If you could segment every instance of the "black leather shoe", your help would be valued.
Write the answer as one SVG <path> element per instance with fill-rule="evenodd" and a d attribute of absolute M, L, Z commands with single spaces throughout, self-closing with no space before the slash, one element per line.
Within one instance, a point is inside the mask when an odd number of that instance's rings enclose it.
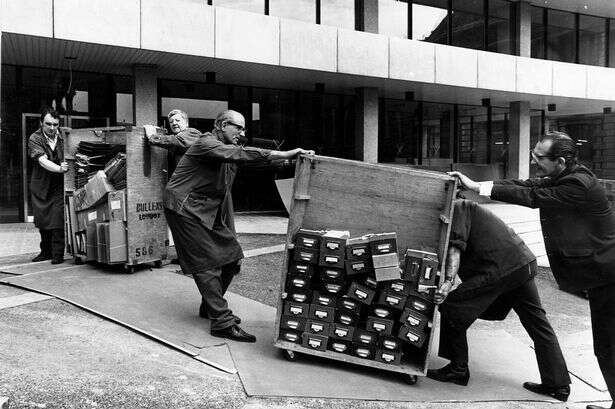
<path fill-rule="evenodd" d="M 218 330 L 211 330 L 211 335 L 217 337 L 226 338 L 237 341 L 242 342 L 248 342 L 252 343 L 256 342 L 256 337 L 248 333 L 241 329 L 238 325 L 234 324 L 226 328 Z"/>
<path fill-rule="evenodd" d="M 549 396 L 561 401 L 566 402 L 570 394 L 570 385 L 560 386 L 551 386 L 545 385 L 538 383 L 529 382 L 525 382 L 523 385 L 524 388 L 538 394 Z"/>
<path fill-rule="evenodd" d="M 467 367 L 464 369 L 455 367 L 451 362 L 447 365 L 439 369 L 431 370 L 427 370 L 427 377 L 441 382 L 450 382 L 459 385 L 466 386 L 468 383 L 470 375 L 469 369 Z"/>
<path fill-rule="evenodd" d="M 34 262 L 38 262 L 52 259 L 51 255 L 41 253 L 39 254 L 30 261 Z"/>
<path fill-rule="evenodd" d="M 206 309 L 202 303 L 199 309 L 199 315 L 202 319 L 203 318 L 209 319 Z M 236 324 L 240 324 L 242 322 L 240 318 L 234 315 L 234 320 Z"/>
<path fill-rule="evenodd" d="M 602 406 L 594 405 L 591 404 L 586 406 L 586 409 L 610 409 Z M 615 404 L 611 406 L 611 409 L 613 409 L 615 406 Z"/>
<path fill-rule="evenodd" d="M 63 256 L 54 256 L 52 259 L 51 264 L 60 264 L 64 262 L 64 260 Z"/>

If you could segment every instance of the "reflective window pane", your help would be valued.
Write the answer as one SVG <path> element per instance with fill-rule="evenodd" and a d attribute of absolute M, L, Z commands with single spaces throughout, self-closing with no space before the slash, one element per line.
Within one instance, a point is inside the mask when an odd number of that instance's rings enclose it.
<path fill-rule="evenodd" d="M 448 14 L 446 2 L 439 2 L 435 1 L 431 2 L 420 2 L 426 4 L 419 4 L 416 2 L 412 4 L 412 38 L 416 40 L 442 44 L 446 44 L 447 40 Z"/>
<path fill-rule="evenodd" d="M 487 113 L 487 108 L 480 106 L 473 106 L 459 105 L 458 110 L 458 122 L 457 126 L 458 144 L 458 161 L 462 163 L 467 163 L 484 164 L 489 163 L 489 156 L 488 152 L 489 144 L 487 129 L 488 116 Z"/>
<path fill-rule="evenodd" d="M 270 0 L 269 7 L 269 15 L 291 19 L 300 20 L 312 23 L 316 23 L 316 4 L 315 0 L 295 0 L 291 1 L 287 0 Z"/>
<path fill-rule="evenodd" d="M 531 6 L 531 58 L 539 58 L 543 59 L 546 58 L 545 51 L 545 36 L 544 13 L 545 9 L 543 8 Z"/>
<path fill-rule="evenodd" d="M 488 31 L 487 36 L 488 40 L 487 51 L 510 54 L 513 52 L 512 47 L 514 35 L 512 32 L 513 25 L 511 21 L 511 4 L 509 1 L 501 0 L 490 0 L 489 5 Z"/>
<path fill-rule="evenodd" d="M 354 30 L 355 26 L 354 4 L 354 0 L 321 0 L 321 24 L 347 29 Z"/>
<path fill-rule="evenodd" d="M 551 60 L 575 63 L 576 59 L 576 46 L 575 14 L 572 13 L 548 9 L 548 39 L 547 58 Z"/>
<path fill-rule="evenodd" d="M 129 93 L 116 93 L 116 122 L 119 124 L 133 124 L 133 94 Z"/>
<path fill-rule="evenodd" d="M 265 7 L 264 0 L 214 0 L 212 5 L 223 7 L 236 9 L 255 13 L 264 14 Z"/>
<path fill-rule="evenodd" d="M 418 164 L 419 146 L 420 135 L 418 104 L 418 102 L 388 99 L 384 101 L 384 112 L 379 123 L 380 127 L 379 134 L 379 162 L 389 163 L 412 164 Z"/>
<path fill-rule="evenodd" d="M 454 0 L 451 19 L 452 29 L 452 39 L 451 44 L 455 46 L 476 49 L 484 49 L 484 29 L 485 25 L 484 6 L 483 0 Z"/>
<path fill-rule="evenodd" d="M 394 0 L 378 0 L 378 22 L 379 34 L 386 35 L 392 37 L 407 38 L 408 34 L 408 4 L 405 2 Z"/>
<path fill-rule="evenodd" d="M 605 19 L 586 15 L 579 15 L 579 63 L 593 65 L 605 66 L 606 50 L 606 26 Z"/>
<path fill-rule="evenodd" d="M 611 19 L 610 21 L 609 44 L 609 67 L 615 67 L 615 19 Z"/>

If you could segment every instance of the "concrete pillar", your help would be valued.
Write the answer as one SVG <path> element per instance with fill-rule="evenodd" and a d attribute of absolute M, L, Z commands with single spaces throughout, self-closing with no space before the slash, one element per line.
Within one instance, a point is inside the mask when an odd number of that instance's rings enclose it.
<path fill-rule="evenodd" d="M 134 94 L 133 98 L 134 104 L 134 125 L 141 126 L 147 124 L 157 125 L 158 119 L 157 74 L 156 73 L 157 67 L 154 65 L 140 65 L 138 64 L 133 66 L 134 84 Z"/>
<path fill-rule="evenodd" d="M 525 179 L 529 178 L 529 171 L 530 161 L 529 157 L 530 141 L 530 104 L 526 101 L 510 102 L 509 136 L 508 157 L 508 162 L 506 172 L 506 178 L 512 178 Z"/>
<path fill-rule="evenodd" d="M 525 0 L 521 0 L 515 4 L 517 18 L 515 24 L 515 55 L 526 57 L 531 57 L 531 3 Z"/>
<path fill-rule="evenodd" d="M 355 28 L 358 30 L 371 33 L 378 33 L 378 0 L 355 0 L 355 5 L 356 21 Z"/>
<path fill-rule="evenodd" d="M 355 112 L 355 159 L 371 163 L 378 163 L 378 141 L 379 109 L 378 88 L 357 88 L 356 93 L 357 98 L 356 100 L 357 108 Z"/>

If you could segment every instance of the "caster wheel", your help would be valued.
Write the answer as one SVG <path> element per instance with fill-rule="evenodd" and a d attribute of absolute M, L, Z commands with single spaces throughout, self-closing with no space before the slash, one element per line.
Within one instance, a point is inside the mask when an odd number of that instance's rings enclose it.
<path fill-rule="evenodd" d="M 404 379 L 408 385 L 415 385 L 418 381 L 418 376 L 416 375 L 406 375 L 405 374 Z"/>
<path fill-rule="evenodd" d="M 125 265 L 124 268 L 124 272 L 128 274 L 133 274 L 135 270 L 134 271 L 134 266 Z"/>
<path fill-rule="evenodd" d="M 296 361 L 297 357 L 297 353 L 295 351 L 289 350 L 283 350 L 283 354 L 284 358 L 288 361 Z"/>
<path fill-rule="evenodd" d="M 162 266 L 162 261 L 160 260 L 156 260 L 158 261 L 154 261 L 154 267 L 157 268 L 161 268 Z"/>

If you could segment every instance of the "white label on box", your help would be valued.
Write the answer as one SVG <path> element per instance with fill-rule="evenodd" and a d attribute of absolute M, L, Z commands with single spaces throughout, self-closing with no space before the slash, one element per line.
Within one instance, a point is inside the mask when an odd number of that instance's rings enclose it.
<path fill-rule="evenodd" d="M 345 315 L 341 315 L 340 317 L 340 321 L 344 324 L 348 325 L 352 322 L 352 318 L 349 316 Z"/>
<path fill-rule="evenodd" d="M 386 310 L 381 308 L 378 308 L 374 310 L 374 312 L 377 316 L 381 318 L 385 318 L 389 315 L 389 311 Z"/>
<path fill-rule="evenodd" d="M 321 346 L 321 342 L 320 340 L 310 339 L 309 341 L 309 345 L 314 348 L 317 348 Z"/>
<path fill-rule="evenodd" d="M 391 285 L 391 289 L 395 291 L 400 292 L 404 290 L 404 284 L 402 283 L 392 283 Z"/>
<path fill-rule="evenodd" d="M 410 341 L 415 342 L 419 340 L 419 338 L 418 336 L 413 334 L 409 332 L 407 333 L 407 337 Z"/>
<path fill-rule="evenodd" d="M 352 250 L 352 254 L 356 256 L 361 256 L 366 253 L 365 248 L 356 248 Z"/>
<path fill-rule="evenodd" d="M 338 352 L 344 352 L 347 348 L 348 347 L 344 344 L 336 343 L 333 344 L 333 349 Z"/>
<path fill-rule="evenodd" d="M 400 299 L 396 297 L 388 296 L 386 298 L 386 302 L 393 305 L 398 305 L 400 301 Z"/>
<path fill-rule="evenodd" d="M 329 314 L 325 311 L 318 311 L 318 310 L 314 312 L 315 316 L 322 319 L 327 317 L 328 315 Z"/>
<path fill-rule="evenodd" d="M 379 244 L 377 247 L 378 250 L 381 251 L 389 251 L 390 249 L 390 245 L 389 243 L 385 243 L 383 244 Z"/>
<path fill-rule="evenodd" d="M 97 212 L 95 211 L 91 211 L 93 212 L 89 212 L 87 217 L 89 222 L 90 221 L 96 220 L 97 216 Z"/>
<path fill-rule="evenodd" d="M 373 328 L 378 331 L 382 331 L 386 329 L 386 325 L 379 323 L 373 323 Z"/>
<path fill-rule="evenodd" d="M 335 333 L 337 336 L 344 337 L 348 334 L 348 330 L 337 328 L 335 331 Z"/>
<path fill-rule="evenodd" d="M 352 265 L 352 269 L 356 271 L 363 269 L 364 269 L 364 263 L 362 262 L 360 263 L 356 263 Z"/>
<path fill-rule="evenodd" d="M 297 321 L 287 321 L 287 325 L 291 328 L 293 329 L 297 329 L 299 326 L 299 322 Z"/>
<path fill-rule="evenodd" d="M 413 304 L 414 308 L 419 311 L 427 310 L 426 309 L 426 305 L 420 302 L 416 301 L 414 301 Z"/>
<path fill-rule="evenodd" d="M 299 307 L 292 307 L 291 305 L 290 310 L 290 312 L 296 315 L 301 314 L 303 312 L 303 308 Z"/>
<path fill-rule="evenodd" d="M 324 327 L 323 325 L 319 324 L 313 324 L 312 323 L 311 328 L 314 332 L 319 332 L 323 331 Z"/>
<path fill-rule="evenodd" d="M 293 285 L 300 288 L 304 287 L 306 283 L 305 280 L 296 278 L 297 279 L 293 279 Z"/>
<path fill-rule="evenodd" d="M 393 355 L 385 353 L 384 352 L 381 356 L 382 359 L 387 362 L 391 362 L 395 360 L 395 357 Z"/>
<path fill-rule="evenodd" d="M 304 294 L 293 294 L 293 297 L 295 301 L 300 302 L 304 302 L 307 298 L 308 297 Z"/>
<path fill-rule="evenodd" d="M 326 304 L 327 305 L 331 303 L 331 299 L 329 297 L 323 296 L 319 296 L 319 297 L 318 301 L 322 304 Z"/>
<path fill-rule="evenodd" d="M 407 322 L 412 326 L 418 326 L 420 324 L 420 320 L 417 319 L 412 317 L 408 317 Z"/>
<path fill-rule="evenodd" d="M 383 346 L 388 349 L 393 349 L 397 348 L 397 344 L 395 341 L 387 340 L 385 342 L 384 340 Z"/>
<path fill-rule="evenodd" d="M 121 209 L 121 201 L 119 200 L 112 200 L 110 203 L 111 210 L 116 210 Z"/>
<path fill-rule="evenodd" d="M 369 335 L 365 335 L 365 334 L 360 336 L 360 340 L 364 343 L 368 343 L 372 342 L 372 337 Z"/>
<path fill-rule="evenodd" d="M 425 270 L 424 279 L 428 280 L 431 277 L 432 269 L 431 267 L 426 267 Z"/>
<path fill-rule="evenodd" d="M 298 336 L 295 334 L 290 333 L 286 333 L 285 336 L 285 338 L 293 342 L 297 340 Z"/>
<path fill-rule="evenodd" d="M 328 242 L 327 241 L 326 246 L 328 249 L 335 250 L 339 248 L 339 243 L 333 242 Z"/>
<path fill-rule="evenodd" d="M 337 263 L 339 261 L 338 257 L 326 256 L 325 258 L 325 262 L 330 263 Z"/>
<path fill-rule="evenodd" d="M 366 292 L 357 289 L 356 291 L 355 289 L 355 294 L 358 298 L 365 299 L 366 299 L 368 295 Z"/>
<path fill-rule="evenodd" d="M 361 348 L 356 350 L 357 355 L 363 358 L 369 356 L 369 351 L 370 350 Z"/>

